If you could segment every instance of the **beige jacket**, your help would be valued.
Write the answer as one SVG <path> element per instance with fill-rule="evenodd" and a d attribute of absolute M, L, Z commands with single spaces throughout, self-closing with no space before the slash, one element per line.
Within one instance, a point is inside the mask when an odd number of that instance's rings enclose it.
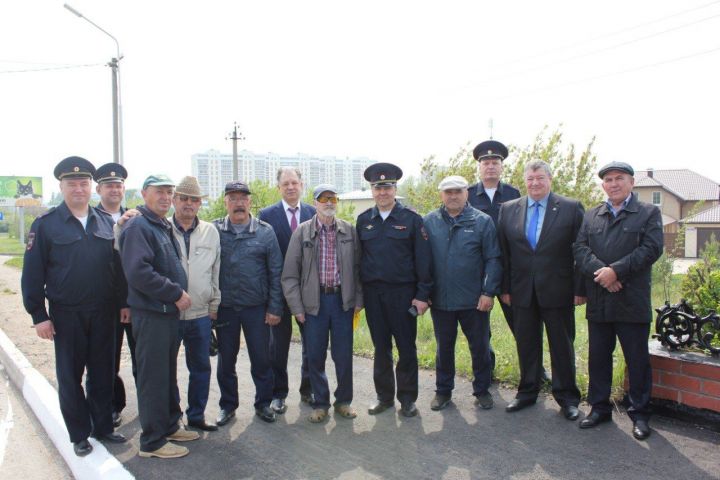
<path fill-rule="evenodd" d="M 200 220 L 190 236 L 190 256 L 187 252 L 182 232 L 178 230 L 172 217 L 169 222 L 173 225 L 173 233 L 179 245 L 182 256 L 182 264 L 188 278 L 188 293 L 191 298 L 192 306 L 187 310 L 180 312 L 180 320 L 193 320 L 217 312 L 220 302 L 219 278 L 220 262 L 220 238 L 217 229 L 210 223 Z"/>
<path fill-rule="evenodd" d="M 316 215 L 301 224 L 292 235 L 286 255 L 281 281 L 284 294 L 292 315 L 305 314 L 318 315 L 320 304 L 320 293 L 317 230 Z M 336 219 L 337 228 L 336 241 L 336 250 L 340 273 L 343 309 L 363 308 L 363 299 L 361 283 L 359 278 L 361 247 L 355 228 L 344 220 Z"/>

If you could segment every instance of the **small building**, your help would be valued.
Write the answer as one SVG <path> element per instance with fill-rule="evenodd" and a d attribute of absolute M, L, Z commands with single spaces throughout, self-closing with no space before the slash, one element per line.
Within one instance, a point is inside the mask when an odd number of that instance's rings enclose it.
<path fill-rule="evenodd" d="M 687 217 L 720 206 L 720 184 L 689 169 L 660 170 L 649 169 L 635 172 L 635 190 L 640 200 L 658 206 L 661 210 L 663 221 L 664 241 L 666 250 L 670 251 L 675 244 L 681 223 Z M 672 252 L 677 256 L 686 256 L 688 245 L 686 240 L 686 252 Z"/>
<path fill-rule="evenodd" d="M 716 206 L 680 220 L 685 227 L 685 243 L 684 256 L 690 258 L 697 258 L 706 244 L 713 237 L 720 242 L 720 206 Z"/>
<path fill-rule="evenodd" d="M 375 204 L 370 188 L 366 190 L 356 190 L 339 195 L 339 199 L 342 204 L 355 206 L 353 214 L 356 221 L 359 215 L 369 208 L 373 207 Z M 404 198 L 397 195 L 396 200 L 401 200 Z"/>

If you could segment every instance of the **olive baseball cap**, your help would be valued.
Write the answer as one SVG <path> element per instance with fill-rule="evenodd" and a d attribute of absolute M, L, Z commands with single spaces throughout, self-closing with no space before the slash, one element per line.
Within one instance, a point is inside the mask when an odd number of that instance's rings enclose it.
<path fill-rule="evenodd" d="M 174 187 L 175 183 L 166 175 L 162 174 L 154 174 L 156 175 L 151 175 L 147 177 L 143 183 L 142 189 L 144 190 L 150 186 L 170 186 Z"/>

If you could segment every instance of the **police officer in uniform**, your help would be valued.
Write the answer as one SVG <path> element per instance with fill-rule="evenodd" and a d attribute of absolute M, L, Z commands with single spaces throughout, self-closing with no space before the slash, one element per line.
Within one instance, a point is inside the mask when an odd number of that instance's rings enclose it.
<path fill-rule="evenodd" d="M 362 247 L 361 272 L 367 321 L 375 348 L 374 363 L 374 378 L 377 400 L 369 409 L 369 415 L 378 414 L 393 406 L 397 382 L 397 397 L 401 404 L 401 413 L 408 418 L 417 415 L 415 403 L 418 393 L 418 363 L 416 345 L 417 326 L 415 317 L 424 313 L 428 307 L 428 299 L 432 288 L 430 244 L 420 215 L 396 201 L 396 184 L 402 175 L 402 170 L 393 164 L 377 163 L 365 169 L 364 176 L 372 185 L 372 192 L 376 205 L 362 213 L 358 218 L 356 226 Z M 392 343 L 393 338 L 400 356 L 393 376 Z"/>
<path fill-rule="evenodd" d="M 21 283 L 24 306 L 32 318 L 37 334 L 41 339 L 54 340 L 60 409 L 76 454 L 81 457 L 93 451 L 87 437 L 119 443 L 126 441 L 125 437 L 113 432 L 112 413 L 112 396 L 114 328 L 115 308 L 126 300 L 118 295 L 117 283 L 119 258 L 113 247 L 112 217 L 89 205 L 94 167 L 89 161 L 80 157 L 70 157 L 61 161 L 53 172 L 59 181 L 63 202 L 35 220 L 28 235 Z M 82 378 L 87 368 L 86 393 L 82 386 Z M 46 297 L 49 303 L 49 313 L 45 306 Z"/>
<path fill-rule="evenodd" d="M 119 272 L 121 276 L 118 286 L 122 295 L 123 303 L 112 310 L 115 317 L 114 322 L 116 326 L 115 335 L 115 373 L 113 389 L 113 426 L 118 427 L 122 423 L 121 413 L 126 405 L 126 397 L 124 383 L 119 374 L 123 338 L 126 337 L 131 356 L 133 378 L 136 377 L 135 344 L 130 317 L 130 310 L 125 301 L 127 289 L 127 283 L 120 267 Z M 110 215 L 116 224 L 126 210 L 122 205 L 125 189 L 124 183 L 127 178 L 127 171 L 122 165 L 115 163 L 107 163 L 97 168 L 94 177 L 96 184 L 96 191 L 101 200 L 96 208 Z"/>

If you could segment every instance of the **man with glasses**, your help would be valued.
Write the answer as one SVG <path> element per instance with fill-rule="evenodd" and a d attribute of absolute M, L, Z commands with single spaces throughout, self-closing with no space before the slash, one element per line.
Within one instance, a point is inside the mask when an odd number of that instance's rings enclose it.
<path fill-rule="evenodd" d="M 173 199 L 174 213 L 172 221 L 174 235 L 180 246 L 183 267 L 188 277 L 188 290 L 192 303 L 190 308 L 180 313 L 179 332 L 178 342 L 185 344 L 186 365 L 189 371 L 189 379 L 187 397 L 188 406 L 186 413 L 189 426 L 208 431 L 217 431 L 217 426 L 206 422 L 204 415 L 209 393 L 211 370 L 209 354 L 211 334 L 211 320 L 217 319 L 217 311 L 220 301 L 219 279 L 220 263 L 220 241 L 217 229 L 210 223 L 198 219 L 197 214 L 205 197 L 201 192 L 198 180 L 191 176 L 185 176 L 176 187 Z M 175 396 L 180 402 L 179 389 Z"/>
<path fill-rule="evenodd" d="M 305 327 L 305 340 L 312 391 L 314 396 L 313 411 L 309 418 L 311 423 L 319 423 L 325 419 L 330 405 L 330 395 L 325 368 L 329 338 L 331 341 L 331 354 L 334 361 L 338 386 L 335 392 L 334 411 L 342 417 L 351 419 L 357 416 L 351 405 L 353 394 L 352 356 L 353 338 L 353 313 L 362 310 L 362 293 L 359 276 L 360 247 L 356 231 L 349 222 L 336 218 L 338 197 L 336 188 L 328 183 L 316 187 L 313 193 L 317 214 L 310 220 L 301 224 L 292 235 L 285 260 L 282 278 L 283 289 L 291 312 Z"/>
<path fill-rule="evenodd" d="M 240 335 L 243 330 L 251 365 L 251 375 L 256 388 L 254 405 L 257 417 L 266 422 L 275 422 L 276 414 L 270 406 L 273 393 L 273 373 L 270 355 L 270 327 L 279 324 L 283 306 L 283 298 L 280 280 L 283 265 L 283 261 L 276 237 L 271 226 L 265 222 L 252 217 L 250 212 L 252 201 L 250 188 L 243 182 L 235 181 L 226 184 L 224 197 L 227 214 L 225 218 L 213 221 L 220 234 L 221 248 L 220 284 L 221 298 L 217 321 L 218 353 L 217 377 L 221 392 L 220 403 L 221 411 L 217 420 L 219 427 L 227 424 L 235 415 L 235 411 L 239 405 L 238 384 L 235 366 L 240 345 Z"/>
<path fill-rule="evenodd" d="M 397 383 L 397 397 L 401 404 L 401 415 L 408 417 L 417 416 L 416 402 L 418 394 L 418 363 L 416 343 L 417 329 L 416 317 L 423 314 L 428 308 L 428 301 L 433 284 L 431 276 L 431 250 L 421 216 L 396 201 L 397 182 L 402 176 L 402 170 L 393 164 L 376 162 L 365 170 L 364 177 L 372 186 L 372 192 L 376 205 L 359 215 L 356 226 L 362 249 L 360 274 L 363 288 L 366 317 L 375 349 L 373 374 L 377 398 L 367 411 L 372 415 L 379 414 L 394 406 L 394 399 Z M 397 347 L 399 359 L 393 376 L 393 338 Z"/>

